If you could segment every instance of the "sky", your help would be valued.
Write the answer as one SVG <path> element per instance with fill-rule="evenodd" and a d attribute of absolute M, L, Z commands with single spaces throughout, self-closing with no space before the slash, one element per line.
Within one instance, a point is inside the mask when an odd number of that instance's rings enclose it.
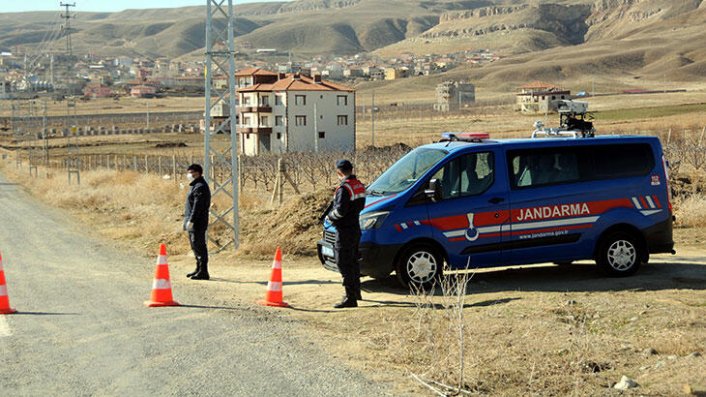
<path fill-rule="evenodd" d="M 61 2 L 73 4 L 76 3 L 76 7 L 72 8 L 73 11 L 80 12 L 96 11 L 101 12 L 110 12 L 121 11 L 125 9 L 164 8 L 172 8 L 197 5 L 206 5 L 206 0 L 61 0 Z M 0 13 L 9 12 L 36 11 L 59 11 L 60 0 L 0 0 Z M 283 1 L 281 0 L 234 0 L 234 5 L 257 2 L 262 2 Z"/>

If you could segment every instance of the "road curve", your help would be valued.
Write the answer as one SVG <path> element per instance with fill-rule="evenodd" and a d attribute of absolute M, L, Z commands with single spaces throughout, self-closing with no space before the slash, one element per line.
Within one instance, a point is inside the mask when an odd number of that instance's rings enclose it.
<path fill-rule="evenodd" d="M 334 361 L 312 342 L 303 337 L 299 325 L 273 311 L 247 305 L 224 307 L 208 302 L 192 288 L 179 290 L 175 297 L 187 307 L 146 309 L 142 303 L 149 295 L 155 259 L 122 252 L 95 238 L 60 212 L 35 201 L 18 186 L 9 184 L 0 175 L 0 242 L 11 303 L 21 313 L 0 318 L 0 387 L 0 396 L 49 395 L 92 396 L 96 395 L 255 396 L 276 395 L 299 396 L 377 396 L 390 394 L 384 386 L 371 382 L 362 374 Z M 184 276 L 171 277 L 177 289 Z"/>

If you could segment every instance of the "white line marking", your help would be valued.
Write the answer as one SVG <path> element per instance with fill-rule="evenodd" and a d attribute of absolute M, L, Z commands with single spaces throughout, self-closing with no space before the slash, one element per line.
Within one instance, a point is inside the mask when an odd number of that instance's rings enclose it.
<path fill-rule="evenodd" d="M 507 225 L 503 225 L 503 231 L 510 230 L 514 231 L 521 230 L 525 230 L 537 228 L 542 228 L 558 226 L 579 225 L 583 224 L 587 224 L 596 222 L 599 218 L 597 215 L 592 217 L 574 218 L 561 220 L 551 221 L 547 221 L 527 223 Z"/>
<path fill-rule="evenodd" d="M 655 209 L 656 207 L 651 197 L 649 196 L 645 196 L 646 199 L 648 203 L 652 209 Z"/>
<path fill-rule="evenodd" d="M 408 227 L 406 223 L 406 222 L 404 223 L 399 224 L 401 225 L 402 229 L 406 230 Z"/>
<path fill-rule="evenodd" d="M 0 315 L 0 337 L 8 337 L 12 335 L 12 333 L 6 318 L 2 315 Z"/>
<path fill-rule="evenodd" d="M 644 210 L 640 212 L 645 216 L 649 216 L 658 213 L 659 213 L 663 210 Z"/>
<path fill-rule="evenodd" d="M 465 235 L 466 229 L 462 229 L 464 230 L 457 230 L 443 233 L 445 237 L 450 238 L 455 237 L 459 237 Z"/>
<path fill-rule="evenodd" d="M 637 198 L 635 197 L 633 197 L 632 200 L 637 209 L 642 209 L 642 207 L 639 202 Z"/>
<path fill-rule="evenodd" d="M 421 226 L 421 223 L 418 221 L 414 221 L 414 224 L 417 226 Z"/>

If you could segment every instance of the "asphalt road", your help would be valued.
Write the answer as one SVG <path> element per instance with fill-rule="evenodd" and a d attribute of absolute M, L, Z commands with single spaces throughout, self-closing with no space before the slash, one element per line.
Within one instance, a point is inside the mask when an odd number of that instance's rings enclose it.
<path fill-rule="evenodd" d="M 86 230 L 57 211 L 32 200 L 20 187 L 9 184 L 0 176 L 0 241 L 11 304 L 21 313 L 0 317 L 0 396 L 49 395 L 91 396 L 194 395 L 233 396 L 375 396 L 389 394 L 385 387 L 371 382 L 362 374 L 338 363 L 304 335 L 299 324 L 279 315 L 276 311 L 246 304 L 224 307 L 222 302 L 209 302 L 201 287 L 177 288 L 181 284 L 192 283 L 179 274 L 172 274 L 176 299 L 191 306 L 146 309 L 142 303 L 149 298 L 155 259 L 121 252 L 107 244 L 91 237 Z"/>

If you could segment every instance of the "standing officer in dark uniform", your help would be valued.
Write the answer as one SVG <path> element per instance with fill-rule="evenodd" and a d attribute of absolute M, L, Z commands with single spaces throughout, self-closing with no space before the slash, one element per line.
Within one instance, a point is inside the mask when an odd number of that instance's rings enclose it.
<path fill-rule="evenodd" d="M 334 195 L 331 211 L 327 215 L 327 219 L 337 228 L 337 235 L 335 245 L 336 262 L 342 276 L 346 294 L 342 301 L 333 307 L 337 308 L 357 307 L 357 300 L 361 299 L 360 284 L 360 270 L 358 260 L 358 248 L 361 235 L 359 216 L 365 205 L 365 186 L 352 174 L 353 166 L 349 160 L 341 160 L 336 163 L 337 174 L 341 182 Z"/>
<path fill-rule="evenodd" d="M 211 194 L 210 189 L 206 181 L 203 177 L 203 168 L 198 164 L 191 164 L 187 170 L 187 177 L 190 182 L 190 189 L 186 200 L 184 220 L 184 230 L 188 232 L 190 244 L 196 259 L 196 270 L 186 275 L 193 280 L 209 280 L 210 276 L 208 270 L 208 256 L 206 238 L 206 233 L 209 222 L 209 212 L 211 201 Z"/>

